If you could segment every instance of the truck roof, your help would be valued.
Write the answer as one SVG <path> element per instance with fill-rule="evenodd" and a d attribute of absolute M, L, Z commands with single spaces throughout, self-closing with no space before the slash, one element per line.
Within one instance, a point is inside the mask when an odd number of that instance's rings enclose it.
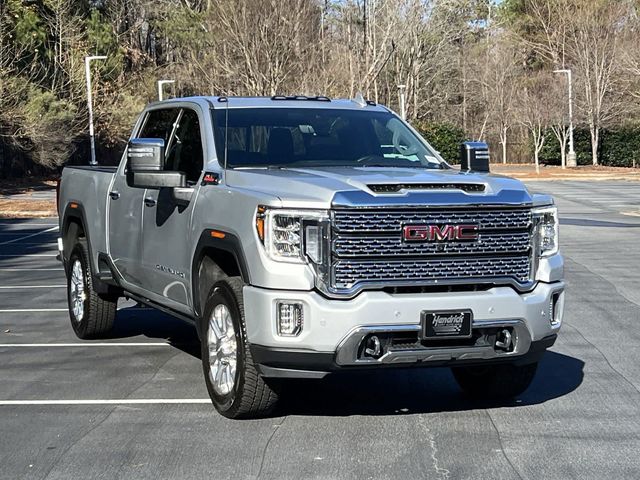
<path fill-rule="evenodd" d="M 389 110 L 384 106 L 371 101 L 360 99 L 333 99 L 323 96 L 305 96 L 301 95 L 293 96 L 283 96 L 279 95 L 270 97 L 226 96 L 194 96 L 168 99 L 160 102 L 155 102 L 151 105 L 155 106 L 181 102 L 205 102 L 213 104 L 214 108 L 263 108 L 271 107 L 272 108 L 302 108 L 351 109 L 355 110 L 368 109 L 375 111 L 388 112 Z"/>

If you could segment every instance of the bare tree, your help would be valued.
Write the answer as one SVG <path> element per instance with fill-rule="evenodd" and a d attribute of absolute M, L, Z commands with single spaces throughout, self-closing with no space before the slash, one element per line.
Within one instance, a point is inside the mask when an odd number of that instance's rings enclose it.
<path fill-rule="evenodd" d="M 539 155 L 545 143 L 545 131 L 550 123 L 551 113 L 557 100 L 554 95 L 549 93 L 549 86 L 552 80 L 547 73 L 537 73 L 523 79 L 522 84 L 519 89 L 520 92 L 518 100 L 518 117 L 521 123 L 529 132 L 531 137 L 534 153 L 534 160 L 536 173 L 540 173 L 540 168 Z"/>
<path fill-rule="evenodd" d="M 565 85 L 550 78 L 549 88 L 548 92 L 550 100 L 547 105 L 549 112 L 549 127 L 558 141 L 561 161 L 561 168 L 566 169 L 567 145 L 569 137 L 569 123 L 568 114 L 566 106 L 568 101 L 568 91 Z"/>
<path fill-rule="evenodd" d="M 567 51 L 577 71 L 577 79 L 583 95 L 578 96 L 578 104 L 589 126 L 591 136 L 592 158 L 593 165 L 597 165 L 601 129 L 621 114 L 624 108 L 622 90 L 623 84 L 620 80 L 620 49 L 624 25 L 630 15 L 629 4 L 623 1 L 622 2 L 599 1 L 581 2 L 571 8 L 565 8 L 561 21 L 569 21 L 571 27 L 568 33 Z"/>

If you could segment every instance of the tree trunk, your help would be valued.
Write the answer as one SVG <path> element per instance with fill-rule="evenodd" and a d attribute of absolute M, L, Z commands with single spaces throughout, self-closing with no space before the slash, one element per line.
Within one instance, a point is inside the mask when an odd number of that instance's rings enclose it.
<path fill-rule="evenodd" d="M 592 125 L 590 128 L 591 138 L 592 160 L 593 165 L 596 166 L 598 165 L 598 158 L 599 136 L 600 130 L 598 126 Z"/>

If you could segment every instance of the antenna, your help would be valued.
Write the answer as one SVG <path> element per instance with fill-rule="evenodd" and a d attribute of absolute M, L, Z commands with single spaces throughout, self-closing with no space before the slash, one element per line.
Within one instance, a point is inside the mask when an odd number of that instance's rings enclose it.
<path fill-rule="evenodd" d="M 365 107 L 367 106 L 367 102 L 364 98 L 362 92 L 358 91 L 355 96 L 353 100 L 353 101 L 361 107 Z"/>

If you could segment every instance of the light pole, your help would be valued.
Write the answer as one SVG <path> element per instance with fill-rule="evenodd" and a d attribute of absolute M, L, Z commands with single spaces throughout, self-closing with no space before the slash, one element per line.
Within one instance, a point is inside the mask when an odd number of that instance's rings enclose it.
<path fill-rule="evenodd" d="M 400 115 L 403 120 L 406 120 L 405 99 L 405 93 L 406 85 L 401 84 L 397 86 L 399 93 L 399 99 Z"/>
<path fill-rule="evenodd" d="M 559 73 L 566 74 L 568 79 L 569 107 L 569 152 L 567 158 L 567 166 L 572 167 L 577 167 L 576 154 L 574 148 L 573 122 L 572 99 L 572 71 L 569 69 L 560 69 L 558 70 L 554 70 L 554 73 Z"/>
<path fill-rule="evenodd" d="M 91 150 L 91 156 L 90 165 L 94 166 L 97 165 L 95 149 L 95 143 L 93 119 L 92 96 L 90 62 L 94 60 L 105 60 L 108 56 L 85 56 L 85 71 L 87 86 L 87 96 L 89 116 L 89 130 Z"/>
<path fill-rule="evenodd" d="M 166 84 L 171 84 L 175 83 L 175 80 L 158 80 L 157 83 L 158 93 L 158 97 L 159 101 L 163 101 L 163 86 Z"/>

